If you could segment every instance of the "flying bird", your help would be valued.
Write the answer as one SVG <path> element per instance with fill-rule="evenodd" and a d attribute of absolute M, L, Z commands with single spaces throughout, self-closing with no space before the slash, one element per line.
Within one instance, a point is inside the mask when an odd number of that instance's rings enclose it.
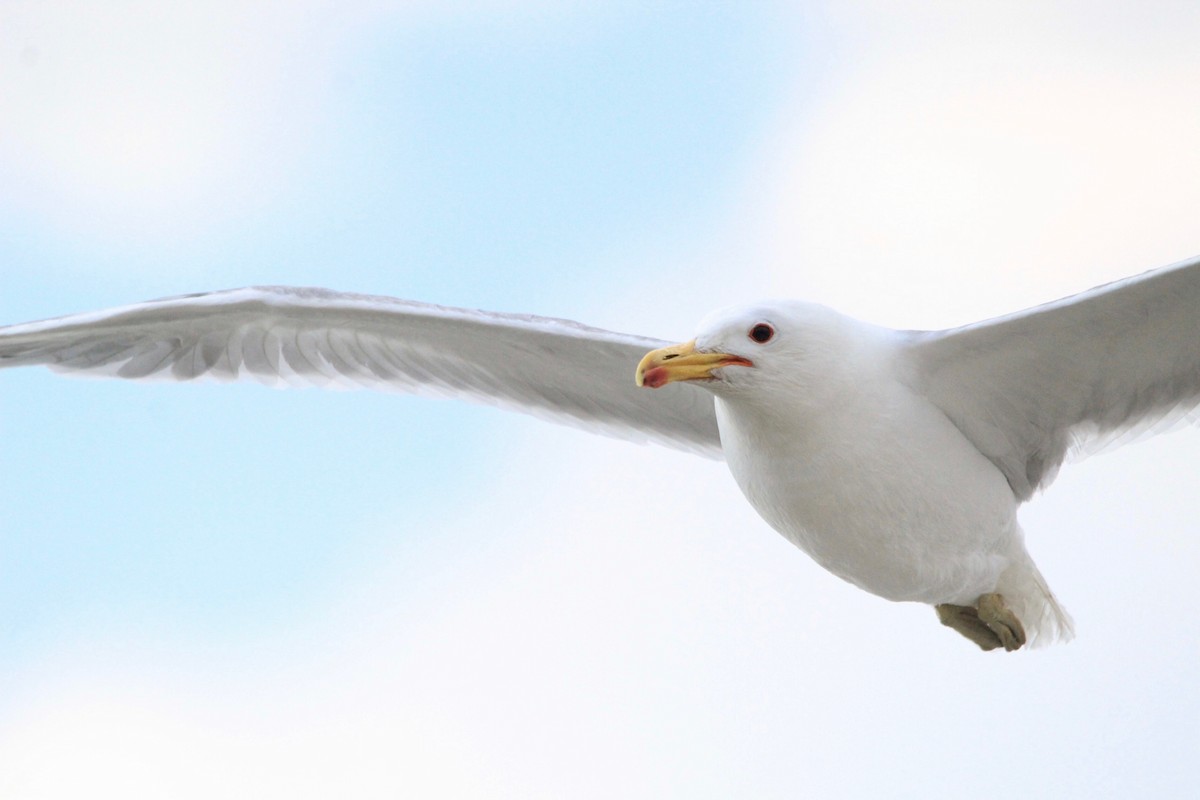
<path fill-rule="evenodd" d="M 724 461 L 748 501 L 768 523 L 830 572 L 882 598 L 932 604 L 939 620 L 985 650 L 1070 639 L 1073 625 L 1029 556 L 1017 518 L 1017 507 L 1050 483 L 1069 452 L 1186 415 L 1200 402 L 1200 257 L 1008 316 L 945 331 L 900 331 L 874 326 L 808 302 L 772 301 L 717 311 L 700 322 L 694 339 L 682 345 L 602 330 L 566 320 L 470 310 L 312 288 L 258 287 L 189 295 L 0 328 L 0 367 L 43 365 L 57 371 L 139 380 L 254 380 L 271 385 L 361 387 L 450 396 L 498 405 L 632 440 L 653 441 Z"/>

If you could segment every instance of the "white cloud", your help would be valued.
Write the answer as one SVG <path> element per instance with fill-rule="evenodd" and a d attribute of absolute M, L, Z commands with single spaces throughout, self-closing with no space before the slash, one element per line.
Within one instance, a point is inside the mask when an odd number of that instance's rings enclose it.
<path fill-rule="evenodd" d="M 319 114 L 329 89 L 326 69 L 345 37 L 373 7 L 362 4 L 335 7 L 322 2 L 250 4 L 240 3 L 169 4 L 127 0 L 101 4 L 50 2 L 7 3 L 0 11 L 0 167 L 6 178 L 0 201 L 53 221 L 67 231 L 106 236 L 152 236 L 193 232 L 287 193 L 291 162 L 304 153 L 319 130 Z"/>
<path fill-rule="evenodd" d="M 1200 201 L 1200 64 L 1183 31 L 1197 29 L 1196 11 L 1174 6 L 1169 20 L 1146 12 L 1154 27 L 1121 19 L 999 8 L 925 12 L 857 5 L 838 13 L 843 51 L 862 59 L 829 76 L 821 88 L 795 97 L 796 118 L 783 124 L 765 149 L 755 183 L 767 186 L 766 199 L 748 215 L 760 258 L 772 266 L 777 292 L 820 298 L 858 315 L 901 326 L 921 327 L 960 323 L 1026 306 L 1200 253 L 1195 213 Z"/>

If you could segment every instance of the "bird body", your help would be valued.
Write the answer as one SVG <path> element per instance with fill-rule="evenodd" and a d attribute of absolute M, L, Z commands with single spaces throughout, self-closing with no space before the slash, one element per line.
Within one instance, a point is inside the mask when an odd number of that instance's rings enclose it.
<path fill-rule="evenodd" d="M 1017 502 L 1003 474 L 970 443 L 939 409 L 902 382 L 895 367 L 903 362 L 900 335 L 843 317 L 832 328 L 844 333 L 836 346 L 828 342 L 817 352 L 839 356 L 809 367 L 823 377 L 819 384 L 794 373 L 789 381 L 747 392 L 717 385 L 715 407 L 725 458 L 736 483 L 761 517 L 828 571 L 867 591 L 893 601 L 967 605 L 986 593 L 1000 592 L 1023 621 L 1032 641 L 1070 637 L 1072 623 L 1047 590 L 1026 550 L 1016 518 Z M 808 309 L 808 317 L 818 316 L 829 327 L 834 312 Z M 763 317 L 765 309 L 755 309 L 750 316 Z"/>
<path fill-rule="evenodd" d="M 941 620 L 986 650 L 1070 638 L 1073 628 L 1025 549 L 1017 507 L 1051 482 L 1068 452 L 1187 416 L 1200 402 L 1200 259 L 1195 259 L 1013 315 L 948 331 L 895 331 L 862 323 L 815 304 L 775 301 L 719 311 L 702 321 L 695 340 L 679 345 L 548 318 L 467 310 L 319 289 L 264 287 L 175 297 L 122 308 L 0 328 L 0 366 L 44 365 L 61 372 L 142 380 L 251 379 L 273 385 L 312 385 L 431 393 L 490 403 L 638 441 L 653 441 L 726 461 L 743 494 L 766 521 L 828 570 L 863 589 L 891 600 L 934 604 Z"/>
<path fill-rule="evenodd" d="M 880 596 L 899 601 L 953 602 L 978 596 L 980 582 L 995 585 L 1001 560 L 1009 555 L 1016 505 L 1002 475 L 934 408 L 894 383 L 807 415 L 803 427 L 784 426 L 735 400 L 717 399 L 716 409 L 727 465 L 745 496 L 766 521 L 832 572 Z"/>

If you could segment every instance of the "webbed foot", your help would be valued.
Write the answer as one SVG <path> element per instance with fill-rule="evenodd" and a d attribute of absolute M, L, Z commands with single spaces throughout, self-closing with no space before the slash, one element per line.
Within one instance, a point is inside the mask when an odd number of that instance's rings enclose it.
<path fill-rule="evenodd" d="M 935 608 L 942 624 L 952 628 L 986 651 L 1002 647 L 1007 651 L 1015 651 L 1025 644 L 1026 636 L 1020 620 L 1007 608 L 1001 595 L 997 593 L 980 595 L 975 606 L 962 606 L 950 604 L 939 604 Z"/>

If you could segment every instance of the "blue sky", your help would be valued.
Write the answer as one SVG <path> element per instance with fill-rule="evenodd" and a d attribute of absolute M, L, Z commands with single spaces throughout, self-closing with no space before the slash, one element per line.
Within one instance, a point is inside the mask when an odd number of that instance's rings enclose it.
<path fill-rule="evenodd" d="M 0 795 L 35 798 L 94 796 L 782 797 L 787 796 L 1183 796 L 1195 785 L 1200 697 L 1194 679 L 1200 641 L 1181 621 L 1198 569 L 1195 430 L 1164 436 L 1069 467 L 1021 516 L 1033 554 L 1080 629 L 1075 644 L 1009 657 L 980 654 L 937 625 L 928 608 L 885 604 L 827 576 L 753 515 L 719 464 L 608 440 L 486 408 L 382 394 L 66 380 L 43 370 L 6 370 L 0 382 L 0 764 Z M 916 4 L 566 4 L 501 2 L 222 5 L 176 10 L 153 4 L 6 4 L 0 17 L 0 321 L 15 322 L 187 292 L 264 283 L 312 285 L 557 317 L 678 340 L 713 306 L 772 294 L 810 298 L 887 325 L 934 328 L 1000 314 L 1200 253 L 1199 14 L 1167 5 L 968 9 Z M 662 487 L 684 485 L 693 502 L 663 503 Z"/>

